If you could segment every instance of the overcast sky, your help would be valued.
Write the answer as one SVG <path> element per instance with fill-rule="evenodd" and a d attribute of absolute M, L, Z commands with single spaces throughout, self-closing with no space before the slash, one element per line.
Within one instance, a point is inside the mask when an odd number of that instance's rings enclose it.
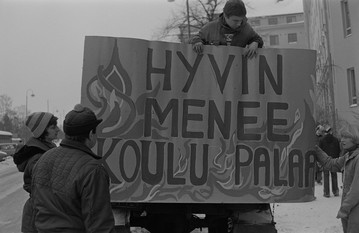
<path fill-rule="evenodd" d="M 177 0 L 171 3 L 166 0 L 0 0 L 0 94 L 6 94 L 12 98 L 14 107 L 26 104 L 26 93 L 28 93 L 28 108 L 31 112 L 38 111 L 50 111 L 62 118 L 74 105 L 80 102 L 80 96 L 84 39 L 86 35 L 129 37 L 151 40 L 153 36 L 178 8 L 186 0 Z M 251 9 L 248 9 L 248 16 L 268 15 L 303 11 L 301 0 L 284 0 L 276 5 L 276 0 L 246 0 Z M 33 91 L 36 97 L 29 97 Z"/>

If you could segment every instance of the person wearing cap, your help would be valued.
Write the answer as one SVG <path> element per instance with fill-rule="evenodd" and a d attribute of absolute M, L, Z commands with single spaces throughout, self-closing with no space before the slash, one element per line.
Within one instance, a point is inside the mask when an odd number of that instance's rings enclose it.
<path fill-rule="evenodd" d="M 34 201 L 35 225 L 39 232 L 91 232 L 102 233 L 115 232 L 114 225 L 114 219 L 110 203 L 109 184 L 109 176 L 102 164 L 101 157 L 92 152 L 91 148 L 96 144 L 97 138 L 97 126 L 103 121 L 97 118 L 93 111 L 88 108 L 81 105 L 76 105 L 65 117 L 63 124 L 63 128 L 65 135 L 65 139 L 61 142 L 59 147 L 50 150 L 41 157 L 33 169 L 32 190 L 32 197 Z"/>
<path fill-rule="evenodd" d="M 343 171 L 343 190 L 341 204 L 340 208 L 337 214 L 337 218 L 341 218 L 344 233 L 357 233 L 359 228 L 359 126 L 352 124 L 340 131 L 341 138 L 340 141 L 345 154 L 337 158 L 332 158 L 318 146 L 316 146 L 316 159 L 322 164 L 324 168 L 333 172 L 339 172 Z"/>
<path fill-rule="evenodd" d="M 320 139 L 319 144 L 319 146 L 325 153 L 333 158 L 335 158 L 339 157 L 340 153 L 341 152 L 339 139 L 338 139 L 333 135 L 331 127 L 329 125 L 325 125 L 324 128 L 324 136 Z M 329 180 L 330 180 L 329 176 L 331 176 L 332 186 L 332 192 L 334 196 L 339 196 L 339 191 L 337 177 L 337 173 L 335 172 L 331 172 L 327 169 L 323 169 L 324 184 L 323 187 L 323 196 L 329 198 L 330 196 L 330 187 Z"/>
<path fill-rule="evenodd" d="M 13 156 L 14 163 L 15 163 L 19 171 L 24 173 L 23 178 L 24 183 L 23 187 L 31 196 L 31 188 L 32 170 L 35 164 L 44 153 L 52 148 L 56 147 L 52 140 L 57 139 L 57 137 L 59 130 L 57 126 L 57 117 L 50 113 L 46 112 L 35 112 L 28 116 L 26 120 L 25 124 L 32 134 L 32 137 L 20 148 L 17 151 Z M 36 232 L 34 225 L 32 211 L 32 200 L 30 197 L 26 202 L 23 209 L 21 232 Z"/>
<path fill-rule="evenodd" d="M 217 45 L 236 46 L 245 48 L 244 55 L 250 58 L 256 57 L 257 49 L 263 47 L 263 40 L 254 30 L 247 21 L 245 4 L 240 0 L 228 0 L 225 5 L 223 11 L 216 20 L 210 22 L 203 26 L 198 33 L 192 37 L 189 41 L 194 51 L 200 54 L 203 52 L 203 45 Z"/>

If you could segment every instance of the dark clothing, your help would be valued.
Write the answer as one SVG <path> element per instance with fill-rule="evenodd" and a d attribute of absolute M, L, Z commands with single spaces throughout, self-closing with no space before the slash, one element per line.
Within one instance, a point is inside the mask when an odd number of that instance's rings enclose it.
<path fill-rule="evenodd" d="M 315 180 L 318 184 L 322 184 L 322 176 L 323 170 L 322 166 L 318 163 L 316 161 L 315 166 Z"/>
<path fill-rule="evenodd" d="M 49 151 L 40 158 L 33 171 L 32 188 L 32 197 L 34 201 L 35 221 L 36 227 L 40 233 L 45 232 L 65 232 L 69 233 L 94 232 L 99 233 L 106 232 L 115 232 L 114 227 L 114 220 L 110 204 L 109 183 L 109 177 L 101 162 L 101 157 L 97 156 L 87 147 L 81 143 L 65 139 L 62 142 L 59 147 Z"/>
<path fill-rule="evenodd" d="M 328 155 L 333 158 L 338 158 L 340 154 L 340 143 L 338 139 L 334 136 L 331 134 L 325 134 L 327 135 L 323 136 L 319 142 L 319 147 Z M 323 172 L 324 176 L 324 184 L 323 186 L 324 190 L 324 195 L 326 196 L 330 196 L 329 175 L 330 174 L 331 174 L 332 182 L 332 192 L 334 195 L 338 193 L 339 192 L 337 178 L 337 173 L 335 172 L 330 172 L 324 168 Z"/>
<path fill-rule="evenodd" d="M 20 172 L 24 172 L 23 178 L 24 182 L 23 188 L 30 194 L 31 192 L 31 188 L 32 170 L 34 166 L 43 153 L 57 146 L 56 145 L 36 138 L 30 138 L 27 143 L 18 150 L 13 156 L 14 162 L 17 166 L 17 167 Z M 24 232 L 37 232 L 37 231 L 34 225 L 34 221 L 32 201 L 30 197 L 26 202 L 23 209 L 21 231 Z"/>
<path fill-rule="evenodd" d="M 329 196 L 330 196 L 330 181 L 331 179 L 331 183 L 332 191 L 333 195 L 338 195 L 339 191 L 338 185 L 337 172 L 331 172 L 328 170 L 324 169 L 323 171 L 324 183 L 323 182 L 324 195 Z"/>
<path fill-rule="evenodd" d="M 199 32 L 199 33 L 194 36 L 190 39 L 190 43 L 194 44 L 201 41 L 204 45 L 228 45 L 232 46 L 245 47 L 253 42 L 258 42 L 258 48 L 263 48 L 263 41 L 261 37 L 256 33 L 246 20 L 243 21 L 241 25 L 238 29 L 233 29 L 228 26 L 225 21 L 223 13 L 218 17 L 219 18 L 206 24 Z"/>
<path fill-rule="evenodd" d="M 339 140 L 333 135 L 331 134 L 327 134 L 320 139 L 319 143 L 319 147 L 328 155 L 333 158 L 338 158 L 340 154 L 340 144 Z"/>
<path fill-rule="evenodd" d="M 31 179 L 32 169 L 35 164 L 41 155 L 48 150 L 57 146 L 55 144 L 40 140 L 36 138 L 30 138 L 27 143 L 18 150 L 13 156 L 14 163 L 15 163 L 17 167 L 20 172 L 24 172 L 24 177 L 23 175 L 24 183 L 23 188 L 29 193 L 31 193 L 30 187 L 31 185 Z"/>
<path fill-rule="evenodd" d="M 318 162 L 316 162 L 315 165 L 315 180 L 318 184 L 322 184 L 322 179 L 323 169 L 320 163 Z M 319 134 L 318 133 L 316 139 L 316 144 L 319 145 L 319 143 L 323 136 Z"/>

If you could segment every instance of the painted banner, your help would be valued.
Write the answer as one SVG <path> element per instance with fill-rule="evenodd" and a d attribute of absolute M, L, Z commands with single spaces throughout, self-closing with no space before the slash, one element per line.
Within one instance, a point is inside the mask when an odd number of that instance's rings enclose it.
<path fill-rule="evenodd" d="M 193 52 L 190 45 L 184 44 L 141 40 L 137 39 L 89 36 L 85 40 L 81 103 L 93 109 L 103 121 L 98 128 L 98 141 L 95 151 L 102 157 L 111 179 L 110 189 L 112 201 L 123 202 L 235 203 L 304 202 L 314 200 L 314 173 L 315 161 L 313 148 L 316 140 L 314 131 L 315 125 L 313 114 L 313 79 L 315 72 L 315 51 L 298 49 L 260 49 L 255 59 L 247 59 L 243 54 L 244 48 L 221 46 L 205 46 L 203 55 Z"/>

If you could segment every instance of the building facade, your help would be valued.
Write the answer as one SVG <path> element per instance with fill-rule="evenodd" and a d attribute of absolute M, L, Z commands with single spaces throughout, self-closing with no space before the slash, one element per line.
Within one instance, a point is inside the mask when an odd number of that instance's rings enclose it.
<path fill-rule="evenodd" d="M 316 82 L 317 110 L 316 115 L 318 121 L 331 124 L 338 130 L 344 125 L 350 123 L 359 124 L 358 88 L 359 56 L 359 20 L 359 1 L 355 0 L 342 0 L 338 1 L 328 0 L 303 0 L 303 8 L 306 21 L 305 26 L 308 33 L 308 38 L 309 48 L 313 49 L 317 51 L 317 65 Z"/>
<path fill-rule="evenodd" d="M 308 48 L 308 41 L 304 24 L 304 12 L 295 13 L 274 15 L 251 17 L 248 18 L 248 21 L 254 29 L 263 39 L 264 43 L 264 47 L 271 48 Z"/>

